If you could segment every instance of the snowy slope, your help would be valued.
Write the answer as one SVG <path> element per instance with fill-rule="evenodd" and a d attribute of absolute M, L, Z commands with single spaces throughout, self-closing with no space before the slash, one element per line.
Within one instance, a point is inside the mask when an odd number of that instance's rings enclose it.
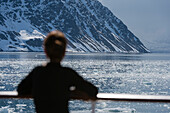
<path fill-rule="evenodd" d="M 132 32 L 128 30 L 127 26 L 111 12 L 108 8 L 104 7 L 101 3 L 96 0 L 36 0 L 32 1 L 24 0 L 19 0 L 15 1 L 11 0 L 0 0 L 0 51 L 42 51 L 42 43 L 43 39 L 48 32 L 56 29 L 64 32 L 69 42 L 67 49 L 67 51 L 93 52 L 112 52 L 135 53 L 139 53 L 150 52 L 142 43 Z"/>

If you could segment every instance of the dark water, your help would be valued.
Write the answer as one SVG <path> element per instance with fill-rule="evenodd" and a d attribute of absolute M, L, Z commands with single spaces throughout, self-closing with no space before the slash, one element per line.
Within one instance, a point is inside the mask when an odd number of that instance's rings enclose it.
<path fill-rule="evenodd" d="M 67 53 L 66 57 L 62 63 L 63 66 L 71 67 L 77 71 L 83 77 L 94 84 L 99 88 L 99 92 L 110 93 L 125 93 L 129 94 L 156 95 L 170 95 L 170 54 L 135 54 L 131 55 L 127 54 L 101 54 L 97 53 L 93 54 L 75 53 Z M 14 91 L 21 80 L 23 78 L 36 66 L 47 62 L 43 53 L 0 53 L 0 91 Z M 96 113 L 170 113 L 170 104 L 164 103 L 147 103 L 125 102 L 100 101 L 96 103 Z M 0 99 L 0 113 L 34 113 L 34 106 L 32 100 L 16 99 Z M 70 108 L 71 113 L 91 113 L 91 102 L 75 101 L 70 101 L 69 110 Z"/>

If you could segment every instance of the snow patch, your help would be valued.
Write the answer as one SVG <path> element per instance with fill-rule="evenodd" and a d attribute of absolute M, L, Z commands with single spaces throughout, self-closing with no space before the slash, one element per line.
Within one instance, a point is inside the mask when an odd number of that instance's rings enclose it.
<path fill-rule="evenodd" d="M 22 40 L 36 39 L 44 39 L 42 38 L 46 36 L 44 35 L 36 30 L 35 29 L 32 33 L 28 33 L 26 30 L 22 30 L 18 33 L 22 36 L 18 37 Z"/>

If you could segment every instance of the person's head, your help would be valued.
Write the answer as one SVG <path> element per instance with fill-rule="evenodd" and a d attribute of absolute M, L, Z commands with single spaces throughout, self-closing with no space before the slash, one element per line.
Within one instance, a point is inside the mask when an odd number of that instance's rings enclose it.
<path fill-rule="evenodd" d="M 59 31 L 55 30 L 55 31 L 50 32 L 46 37 L 44 40 L 44 50 L 46 54 L 47 57 L 50 58 L 51 61 L 60 62 L 63 58 L 64 57 L 67 43 L 67 41 L 63 33 Z"/>

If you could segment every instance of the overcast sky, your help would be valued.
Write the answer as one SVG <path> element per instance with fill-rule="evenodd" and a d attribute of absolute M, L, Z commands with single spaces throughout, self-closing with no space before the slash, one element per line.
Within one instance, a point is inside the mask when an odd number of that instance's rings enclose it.
<path fill-rule="evenodd" d="M 167 51 L 169 51 L 170 53 L 170 0 L 99 0 L 102 4 L 110 9 L 113 13 L 116 16 L 126 24 L 130 31 L 131 31 L 143 42 L 146 47 L 152 50 Z"/>

